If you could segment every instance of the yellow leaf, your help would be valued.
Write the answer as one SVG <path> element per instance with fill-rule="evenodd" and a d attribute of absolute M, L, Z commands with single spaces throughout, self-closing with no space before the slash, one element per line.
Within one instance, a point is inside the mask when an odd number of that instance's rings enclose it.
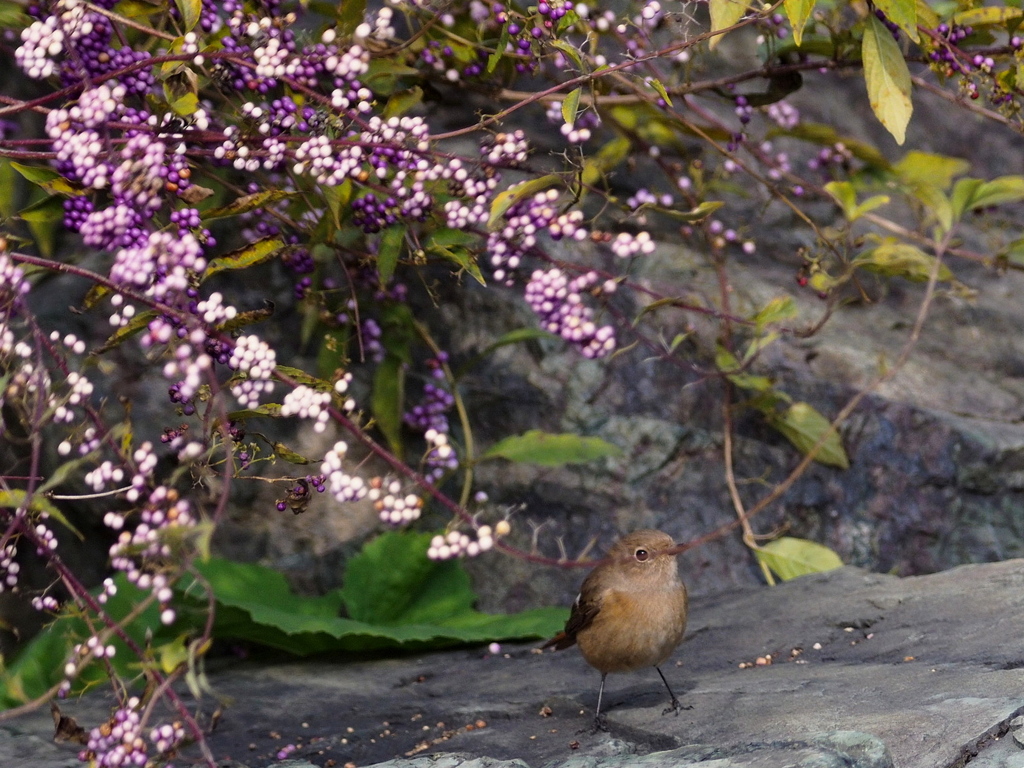
<path fill-rule="evenodd" d="M 746 0 L 710 0 L 709 5 L 712 33 L 731 27 L 742 18 L 748 7 Z M 709 48 L 713 49 L 722 38 L 722 35 L 715 35 L 709 39 Z"/>
<path fill-rule="evenodd" d="M 862 53 L 865 78 L 870 104 L 877 118 L 900 145 L 904 144 L 906 128 L 912 113 L 910 74 L 902 54 L 891 33 L 874 15 L 870 15 L 863 34 Z"/>
<path fill-rule="evenodd" d="M 794 42 L 798 47 L 801 45 L 802 35 L 807 21 L 814 7 L 814 0 L 784 0 L 784 8 L 792 26 Z"/>

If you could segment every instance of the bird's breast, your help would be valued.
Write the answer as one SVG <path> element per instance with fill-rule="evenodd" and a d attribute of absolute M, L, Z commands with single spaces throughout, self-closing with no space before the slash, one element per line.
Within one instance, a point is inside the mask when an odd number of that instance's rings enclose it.
<path fill-rule="evenodd" d="M 603 673 L 629 671 L 645 667 L 658 665 L 665 661 L 681 641 L 685 632 L 687 602 L 685 588 L 681 586 L 666 590 L 631 592 L 610 590 L 604 594 L 599 610 L 591 624 L 578 633 L 577 642 L 586 661 Z"/>

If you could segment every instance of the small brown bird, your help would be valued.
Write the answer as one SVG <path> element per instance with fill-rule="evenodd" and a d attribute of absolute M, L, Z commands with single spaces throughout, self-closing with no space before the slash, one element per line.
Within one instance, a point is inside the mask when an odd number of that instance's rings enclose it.
<path fill-rule="evenodd" d="M 671 703 L 664 713 L 682 708 L 659 667 L 673 652 L 684 637 L 688 607 L 687 590 L 679 577 L 675 555 L 670 552 L 676 542 L 667 534 L 654 530 L 640 530 L 623 537 L 611 547 L 605 562 L 597 566 L 585 579 L 564 630 L 543 645 L 560 650 L 578 644 L 584 659 L 602 674 L 594 727 L 602 729 L 601 702 L 607 673 L 632 671 L 654 665 L 670 694 Z"/>

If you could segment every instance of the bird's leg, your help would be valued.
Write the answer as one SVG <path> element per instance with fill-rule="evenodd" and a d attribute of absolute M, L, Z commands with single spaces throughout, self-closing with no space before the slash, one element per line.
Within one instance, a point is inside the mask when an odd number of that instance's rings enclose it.
<path fill-rule="evenodd" d="M 655 666 L 670 696 L 671 701 L 670 706 L 663 710 L 663 715 L 673 712 L 678 716 L 679 711 L 682 709 L 692 709 L 692 706 L 683 706 L 676 697 L 659 667 Z"/>
<path fill-rule="evenodd" d="M 602 673 L 596 712 L 594 722 L 593 732 L 606 731 L 608 730 L 607 721 L 601 713 L 601 706 L 603 695 L 603 691 L 605 684 L 607 673 Z"/>

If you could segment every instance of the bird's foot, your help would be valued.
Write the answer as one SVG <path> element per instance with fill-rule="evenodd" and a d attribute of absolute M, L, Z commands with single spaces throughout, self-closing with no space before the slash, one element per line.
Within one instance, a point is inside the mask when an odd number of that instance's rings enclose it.
<path fill-rule="evenodd" d="M 664 709 L 662 714 L 666 715 L 673 712 L 677 717 L 681 710 L 687 709 L 685 710 L 693 709 L 693 705 L 682 705 L 677 698 L 673 697 L 669 706 Z"/>
<path fill-rule="evenodd" d="M 590 734 L 607 733 L 609 729 L 605 716 L 602 713 L 595 716 L 592 727 L 589 729 L 582 729 L 577 733 L 582 733 L 589 732 Z"/>

